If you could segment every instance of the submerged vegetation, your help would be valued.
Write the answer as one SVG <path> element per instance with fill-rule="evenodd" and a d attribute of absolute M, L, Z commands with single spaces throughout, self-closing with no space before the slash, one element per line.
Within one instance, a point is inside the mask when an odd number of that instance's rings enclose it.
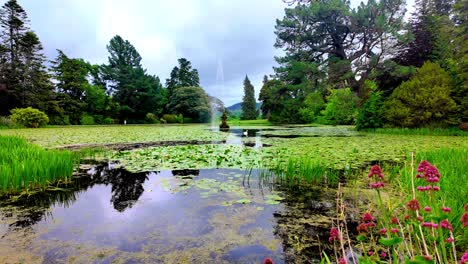
<path fill-rule="evenodd" d="M 19 192 L 24 190 L 29 191 L 39 189 L 43 190 L 49 186 L 61 181 L 67 181 L 71 179 L 75 166 L 79 160 L 77 154 L 69 151 L 61 151 L 45 150 L 41 147 L 27 143 L 23 138 L 0 136 L 0 173 L 1 177 L 0 182 L 1 189 L 3 193 L 15 192 Z"/>

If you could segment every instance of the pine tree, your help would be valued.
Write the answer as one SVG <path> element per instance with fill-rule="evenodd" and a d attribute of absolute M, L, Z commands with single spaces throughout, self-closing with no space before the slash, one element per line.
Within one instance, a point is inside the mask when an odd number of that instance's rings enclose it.
<path fill-rule="evenodd" d="M 170 78 L 166 80 L 166 85 L 168 96 L 169 103 L 166 110 L 170 113 L 176 113 L 178 110 L 174 108 L 175 103 L 171 102 L 175 100 L 175 98 L 178 88 L 185 87 L 199 87 L 200 83 L 199 74 L 197 69 L 193 69 L 190 61 L 184 58 L 180 58 L 178 61 L 178 66 L 174 67 L 170 74 Z"/>
<path fill-rule="evenodd" d="M 244 94 L 242 103 L 241 108 L 242 108 L 242 112 L 241 119 L 246 120 L 253 120 L 257 118 L 258 114 L 258 112 L 256 108 L 256 104 L 254 88 L 247 76 L 246 75 L 244 82 Z"/>

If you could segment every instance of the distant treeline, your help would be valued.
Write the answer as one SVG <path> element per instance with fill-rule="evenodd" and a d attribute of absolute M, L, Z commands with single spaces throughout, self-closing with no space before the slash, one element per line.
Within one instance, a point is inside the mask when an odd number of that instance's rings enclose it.
<path fill-rule="evenodd" d="M 148 74 L 141 64 L 141 56 L 132 44 L 118 35 L 111 39 L 107 47 L 109 54 L 108 63 L 103 65 L 94 65 L 80 58 L 71 58 L 58 49 L 58 55 L 50 68 L 47 67 L 42 45 L 37 35 L 30 29 L 27 14 L 16 0 L 10 0 L 0 8 L 0 115 L 9 116 L 12 109 L 31 107 L 38 109 L 46 113 L 51 124 L 65 125 L 70 124 L 108 124 L 120 122 L 137 123 L 177 122 L 207 122 L 210 116 L 210 100 L 218 107 L 223 107 L 221 101 L 207 95 L 200 85 L 198 71 L 192 68 L 190 61 L 183 58 L 179 59 L 179 65 L 172 70 L 170 77 L 164 87 L 158 77 Z"/>

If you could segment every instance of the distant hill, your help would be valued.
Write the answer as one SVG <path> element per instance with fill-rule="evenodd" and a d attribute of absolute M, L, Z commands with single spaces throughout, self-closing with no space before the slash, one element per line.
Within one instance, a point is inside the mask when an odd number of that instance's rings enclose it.
<path fill-rule="evenodd" d="M 237 103 L 235 104 L 230 106 L 226 108 L 228 111 L 233 112 L 237 112 L 241 111 L 241 103 Z M 257 103 L 256 105 L 257 109 L 261 109 L 260 108 L 262 104 L 263 103 Z"/>

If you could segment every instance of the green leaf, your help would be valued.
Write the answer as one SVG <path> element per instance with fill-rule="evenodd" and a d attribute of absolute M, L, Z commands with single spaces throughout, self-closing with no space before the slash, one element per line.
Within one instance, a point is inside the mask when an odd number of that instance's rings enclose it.
<path fill-rule="evenodd" d="M 393 238 L 383 238 L 379 239 L 379 243 L 385 246 L 390 247 L 398 244 L 404 241 L 403 240 L 401 237 L 395 237 Z"/>

